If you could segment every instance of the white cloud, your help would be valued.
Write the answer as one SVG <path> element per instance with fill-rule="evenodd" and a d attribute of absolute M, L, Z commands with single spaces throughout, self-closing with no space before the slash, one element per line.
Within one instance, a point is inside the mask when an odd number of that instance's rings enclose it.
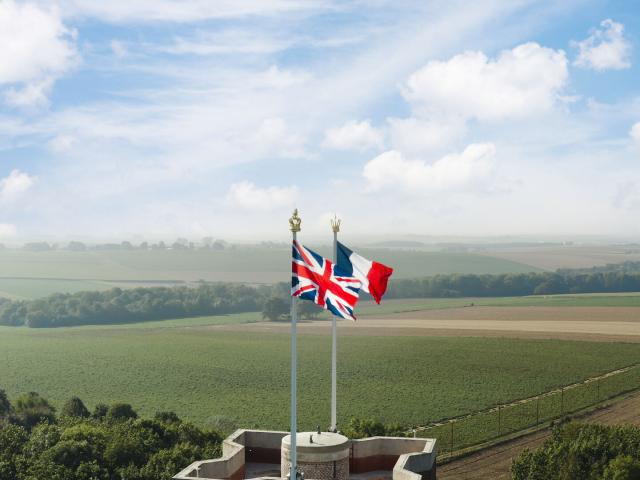
<path fill-rule="evenodd" d="M 632 139 L 639 143 L 640 143 L 640 122 L 636 122 L 632 127 L 629 133 Z"/>
<path fill-rule="evenodd" d="M 617 208 L 637 211 L 637 209 L 640 205 L 640 185 L 632 181 L 625 181 L 618 184 L 613 197 L 613 206 Z"/>
<path fill-rule="evenodd" d="M 31 188 L 35 181 L 35 178 L 25 173 L 15 169 L 6 177 L 0 180 L 0 204 L 8 203 L 20 197 L 25 192 Z"/>
<path fill-rule="evenodd" d="M 266 188 L 261 188 L 248 181 L 241 182 L 232 184 L 227 199 L 235 206 L 250 210 L 259 210 L 263 211 L 286 207 L 291 207 L 295 205 L 296 199 L 298 194 L 298 190 L 296 186 L 282 187 L 271 186 Z"/>
<path fill-rule="evenodd" d="M 413 117 L 407 118 L 390 118 L 388 121 L 390 127 L 392 146 L 396 149 L 406 154 L 413 154 L 418 155 L 425 152 L 439 148 L 450 143 L 465 132 L 465 127 L 464 122 L 457 119 L 438 120 L 432 119 L 426 120 Z"/>
<path fill-rule="evenodd" d="M 44 9 L 32 4 L 17 3 L 13 0 L 5 0 L 0 3 L 0 65 L 0 85 L 24 84 L 22 88 L 13 88 L 4 94 L 8 102 L 16 106 L 25 106 L 46 103 L 46 97 L 55 79 L 71 67 L 77 57 L 75 45 L 75 33 L 64 26 L 56 9 Z"/>
<path fill-rule="evenodd" d="M 46 77 L 46 78 L 28 83 L 19 89 L 13 88 L 8 89 L 5 93 L 5 99 L 8 104 L 17 107 L 36 107 L 48 105 L 48 96 L 53 86 L 54 81 L 53 77 Z"/>
<path fill-rule="evenodd" d="M 293 158 L 294 157 L 301 157 L 306 155 L 304 148 L 304 138 L 290 129 L 284 119 L 277 117 L 263 119 L 256 133 L 251 139 L 251 143 L 250 147 L 254 148 L 259 156 L 277 156 Z"/>
<path fill-rule="evenodd" d="M 277 52 L 285 49 L 291 45 L 290 41 L 273 36 L 262 34 L 255 31 L 243 30 L 224 30 L 219 31 L 200 33 L 196 36 L 187 38 L 181 37 L 176 37 L 171 45 L 160 47 L 159 50 L 168 53 L 178 55 L 190 54 L 203 56 L 229 54 L 267 54 Z"/>
<path fill-rule="evenodd" d="M 405 158 L 400 152 L 392 150 L 382 154 L 367 163 L 364 168 L 363 174 L 367 181 L 369 189 L 374 191 L 388 188 L 397 191 L 403 190 L 416 194 L 427 194 L 435 192 L 452 191 L 471 191 L 484 184 L 489 178 L 495 167 L 495 147 L 492 143 L 470 144 L 461 154 L 449 154 L 430 164 L 420 160 L 413 160 Z"/>
<path fill-rule="evenodd" d="M 68 135 L 57 135 L 46 144 L 50 150 L 56 153 L 62 153 L 67 151 L 71 149 L 74 144 L 76 143 L 76 139 L 72 136 Z"/>
<path fill-rule="evenodd" d="M 0 223 L 0 238 L 4 238 L 13 236 L 17 233 L 17 229 L 15 225 L 12 224 Z"/>
<path fill-rule="evenodd" d="M 119 0 L 100 1 L 90 0 L 60 0 L 62 7 L 67 15 L 86 16 L 92 16 L 104 21 L 115 22 L 150 22 L 157 21 L 180 22 L 192 22 L 218 18 L 233 18 L 257 15 L 272 15 L 281 13 L 311 10 L 317 10 L 327 8 L 327 1 L 313 0 L 246 0 L 242 1 L 232 0 Z"/>
<path fill-rule="evenodd" d="M 564 52 L 542 47 L 536 43 L 526 43 L 509 50 L 502 51 L 495 60 L 489 59 L 484 53 L 470 51 L 455 56 L 447 61 L 432 61 L 410 76 L 404 94 L 418 113 L 425 114 L 435 113 L 487 120 L 495 120 L 516 117 L 523 117 L 548 111 L 558 102 L 560 92 L 567 82 L 568 77 L 567 62 Z"/>
<path fill-rule="evenodd" d="M 574 62 L 575 66 L 600 71 L 612 69 L 617 70 L 629 68 L 631 65 L 630 59 L 631 49 L 631 44 L 624 37 L 624 28 L 623 24 L 615 22 L 609 18 L 599 24 L 604 28 L 594 30 L 592 34 L 584 40 L 579 42 L 573 42 L 573 45 L 579 49 L 578 55 Z"/>
<path fill-rule="evenodd" d="M 110 42 L 110 46 L 112 51 L 117 58 L 122 58 L 128 55 L 128 50 L 126 45 L 125 42 L 118 40 L 114 39 Z"/>
<path fill-rule="evenodd" d="M 368 119 L 360 122 L 354 121 L 350 121 L 346 123 L 341 127 L 327 130 L 323 144 L 324 147 L 332 149 L 348 151 L 353 150 L 361 152 L 376 148 L 382 148 L 384 144 L 384 137 L 381 131 L 373 127 Z"/>

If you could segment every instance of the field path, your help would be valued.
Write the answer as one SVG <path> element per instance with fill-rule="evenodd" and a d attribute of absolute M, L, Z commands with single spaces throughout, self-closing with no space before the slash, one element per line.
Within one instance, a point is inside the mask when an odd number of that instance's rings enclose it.
<path fill-rule="evenodd" d="M 485 450 L 438 467 L 438 480 L 468 480 L 493 479 L 506 480 L 511 478 L 510 471 L 512 460 L 525 448 L 535 448 L 541 445 L 550 434 L 550 429 L 545 429 L 529 435 L 491 447 Z M 640 392 L 585 416 L 579 421 L 586 422 L 592 422 L 612 425 L 627 423 L 640 425 Z"/>
<path fill-rule="evenodd" d="M 475 306 L 473 307 L 436 309 L 387 314 L 383 316 L 363 316 L 356 322 L 338 322 L 339 335 L 402 336 L 463 336 L 531 338 L 550 338 L 566 340 L 613 341 L 640 342 L 640 307 L 501 307 Z M 252 324 L 211 327 L 222 330 L 247 331 L 265 333 L 287 333 L 291 327 L 285 322 L 261 322 Z M 299 334 L 309 334 L 326 335 L 330 327 L 328 320 L 299 322 Z"/>

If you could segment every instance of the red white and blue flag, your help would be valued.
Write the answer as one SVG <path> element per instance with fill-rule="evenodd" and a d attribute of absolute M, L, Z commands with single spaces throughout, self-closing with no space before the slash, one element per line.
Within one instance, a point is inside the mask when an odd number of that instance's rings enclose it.
<path fill-rule="evenodd" d="M 345 319 L 356 320 L 353 311 L 358 300 L 361 281 L 352 275 L 342 271 L 338 266 L 294 240 L 293 245 L 292 276 L 292 296 L 312 301 L 337 316 Z"/>
<path fill-rule="evenodd" d="M 386 291 L 388 280 L 393 272 L 392 268 L 377 262 L 369 260 L 355 253 L 344 245 L 338 242 L 337 247 L 337 263 L 343 274 L 354 277 L 361 281 L 362 285 L 361 289 L 371 294 L 375 301 L 379 304 L 382 297 Z"/>

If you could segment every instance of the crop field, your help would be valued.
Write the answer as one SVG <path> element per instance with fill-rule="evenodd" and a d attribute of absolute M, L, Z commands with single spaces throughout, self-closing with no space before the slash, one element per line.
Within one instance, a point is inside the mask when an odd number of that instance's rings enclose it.
<path fill-rule="evenodd" d="M 456 308 L 463 308 L 472 306 L 515 307 L 640 307 L 640 293 L 625 293 L 623 294 L 590 294 L 556 295 L 513 297 L 456 298 L 397 299 L 384 300 L 379 306 L 371 301 L 363 301 L 358 304 L 357 310 L 359 315 L 378 315 L 416 311 Z"/>
<path fill-rule="evenodd" d="M 215 327 L 177 327 L 178 320 L 138 326 L 84 327 L 41 330 L 0 327 L 0 388 L 6 389 L 11 397 L 23 392 L 34 390 L 49 398 L 58 406 L 71 395 L 79 395 L 91 407 L 100 402 L 122 401 L 132 403 L 143 415 L 151 415 L 158 410 L 174 410 L 182 417 L 204 424 L 220 417 L 235 419 L 239 425 L 284 429 L 288 423 L 289 338 L 287 334 L 252 333 L 250 329 L 240 332 L 227 332 Z M 353 416 L 377 418 L 385 422 L 398 422 L 404 425 L 425 424 L 442 418 L 456 416 L 532 395 L 640 361 L 640 344 L 482 338 L 437 338 L 422 336 L 343 336 L 339 340 L 339 421 L 343 423 Z M 301 426 L 307 429 L 326 424 L 329 410 L 330 339 L 328 335 L 301 335 L 299 339 L 299 406 Z M 255 321 L 255 317 L 230 316 L 220 318 L 219 323 Z M 199 321 L 209 325 L 216 320 L 210 317 Z"/>
<path fill-rule="evenodd" d="M 382 306 L 371 302 L 362 302 L 356 309 L 358 322 L 338 322 L 339 335 L 370 336 L 462 336 L 532 338 L 626 342 L 640 342 L 640 294 L 626 294 L 606 295 L 586 294 L 571 295 L 489 298 L 433 299 L 408 299 L 383 301 Z M 254 333 L 287 333 L 289 326 L 281 322 L 261 322 L 242 326 L 232 325 L 215 327 L 227 331 L 246 331 Z M 322 319 L 302 322 L 298 329 L 301 334 L 326 335 L 329 316 L 325 314 Z"/>
<path fill-rule="evenodd" d="M 123 288 L 159 284 L 180 284 L 202 280 L 213 281 L 243 282 L 256 284 L 288 281 L 290 277 L 290 252 L 288 248 L 271 249 L 263 248 L 240 247 L 223 251 L 157 250 L 114 250 L 75 252 L 67 251 L 54 251 L 36 252 L 8 249 L 0 250 L 0 295 L 13 298 L 35 298 L 57 292 L 71 292 L 83 290 L 100 290 L 118 286 Z M 520 273 L 540 270 L 525 264 L 478 254 L 378 249 L 364 249 L 361 253 L 394 266 L 397 278 L 412 278 L 443 273 Z M 328 247 L 319 247 L 319 251 L 326 256 L 330 254 Z"/>
<path fill-rule="evenodd" d="M 590 246 L 570 245 L 562 246 L 554 245 L 552 246 L 528 246 L 524 247 L 516 246 L 508 248 L 488 248 L 486 254 L 491 256 L 528 264 L 544 270 L 556 270 L 562 268 L 580 268 L 619 263 L 626 261 L 640 261 L 640 247 L 623 245 L 619 246 Z"/>

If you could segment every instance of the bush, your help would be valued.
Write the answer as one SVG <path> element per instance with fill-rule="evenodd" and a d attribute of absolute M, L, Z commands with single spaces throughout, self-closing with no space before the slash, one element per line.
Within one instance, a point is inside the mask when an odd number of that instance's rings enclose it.
<path fill-rule="evenodd" d="M 130 404 L 122 403 L 115 403 L 110 406 L 107 413 L 106 417 L 110 420 L 117 420 L 136 419 L 138 416 Z"/>
<path fill-rule="evenodd" d="M 29 429 L 41 422 L 55 423 L 55 409 L 49 404 L 47 400 L 41 397 L 36 392 L 29 392 L 18 397 L 15 401 L 15 405 L 14 409 L 15 417 L 19 423 Z"/>
<path fill-rule="evenodd" d="M 64 404 L 61 410 L 61 417 L 76 418 L 86 418 L 90 416 L 90 414 L 88 410 L 80 398 L 76 397 L 72 397 Z"/>
<path fill-rule="evenodd" d="M 512 480 L 556 480 L 573 479 L 640 480 L 640 428 L 635 426 L 610 426 L 570 423 L 554 429 L 551 437 L 538 449 L 534 451 L 525 450 L 512 462 Z"/>

